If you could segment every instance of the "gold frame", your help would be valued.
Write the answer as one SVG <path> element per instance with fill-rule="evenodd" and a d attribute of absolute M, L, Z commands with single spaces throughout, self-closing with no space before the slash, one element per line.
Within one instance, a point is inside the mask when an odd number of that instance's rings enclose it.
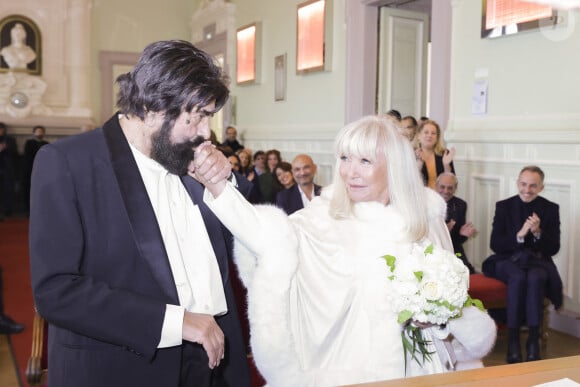
<path fill-rule="evenodd" d="M 11 28 L 17 23 L 21 23 L 27 33 L 26 40 L 26 44 L 32 48 L 36 55 L 36 58 L 30 63 L 28 65 L 26 70 L 11 70 L 14 71 L 21 71 L 33 75 L 42 75 L 42 40 L 40 30 L 35 22 L 31 19 L 22 15 L 10 15 L 0 20 L 0 49 L 11 44 Z M 4 59 L 0 57 L 0 73 L 11 71 Z"/>

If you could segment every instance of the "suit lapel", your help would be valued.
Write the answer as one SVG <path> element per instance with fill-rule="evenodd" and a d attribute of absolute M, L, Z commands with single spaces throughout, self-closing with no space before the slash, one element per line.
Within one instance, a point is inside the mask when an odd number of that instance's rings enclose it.
<path fill-rule="evenodd" d="M 178 296 L 169 262 L 155 214 L 128 142 L 118 122 L 116 114 L 103 126 L 103 131 L 108 147 L 113 168 L 130 222 L 135 242 L 141 255 L 150 267 L 153 275 L 163 290 L 172 301 L 178 304 Z"/>

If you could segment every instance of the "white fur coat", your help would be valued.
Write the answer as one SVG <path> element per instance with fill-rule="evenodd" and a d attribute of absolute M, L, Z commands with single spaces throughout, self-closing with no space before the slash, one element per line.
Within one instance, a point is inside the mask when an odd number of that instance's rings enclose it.
<path fill-rule="evenodd" d="M 404 354 L 400 336 L 401 328 L 387 301 L 388 285 L 386 264 L 379 258 L 387 253 L 397 256 L 408 254 L 412 244 L 404 240 L 403 218 L 394 208 L 376 203 L 358 203 L 355 207 L 355 218 L 338 220 L 329 217 L 327 192 L 313 200 L 308 207 L 288 217 L 279 209 L 269 206 L 251 206 L 230 186 L 216 200 L 206 195 L 207 204 L 235 236 L 235 256 L 241 278 L 248 290 L 248 313 L 251 331 L 251 347 L 257 365 L 270 386 L 329 386 L 391 379 L 405 376 Z M 495 340 L 495 325 L 487 315 L 473 308 L 464 311 L 463 317 L 448 323 L 449 332 L 454 336 L 453 344 L 461 369 L 481 366 L 479 359 L 489 352 Z M 450 250 L 451 244 L 445 223 L 445 202 L 429 189 L 430 228 L 429 240 Z M 409 367 L 407 375 L 442 372 L 441 362 L 436 358 L 424 367 Z"/>

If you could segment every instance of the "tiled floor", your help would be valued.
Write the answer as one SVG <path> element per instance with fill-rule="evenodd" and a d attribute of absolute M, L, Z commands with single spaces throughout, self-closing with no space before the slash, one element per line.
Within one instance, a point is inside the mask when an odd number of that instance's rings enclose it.
<path fill-rule="evenodd" d="M 549 359 L 568 356 L 580 355 L 580 339 L 563 333 L 549 329 L 548 331 L 549 335 L 546 350 L 542 354 L 542 359 Z M 507 364 L 505 363 L 507 348 L 507 330 L 499 330 L 496 344 L 492 352 L 484 360 L 485 366 L 502 365 Z M 522 348 L 522 354 L 525 359 L 526 355 L 525 350 L 526 333 L 522 332 L 521 340 Z"/>

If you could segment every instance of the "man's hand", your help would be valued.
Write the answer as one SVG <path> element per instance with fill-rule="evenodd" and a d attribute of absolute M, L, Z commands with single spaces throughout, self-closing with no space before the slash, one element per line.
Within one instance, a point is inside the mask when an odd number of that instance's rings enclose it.
<path fill-rule="evenodd" d="M 209 361 L 208 366 L 212 369 L 218 366 L 224 357 L 225 349 L 225 342 L 224 335 L 221 329 L 217 324 L 213 316 L 204 314 L 192 313 L 186 311 L 184 315 L 182 337 L 185 340 L 201 344 L 208 355 Z"/>
<path fill-rule="evenodd" d="M 541 221 L 541 220 L 538 215 L 534 212 L 532 215 L 527 218 L 526 223 L 528 223 L 529 224 L 530 232 L 535 235 L 539 234 L 541 231 L 540 227 Z"/>
<path fill-rule="evenodd" d="M 212 194 L 215 197 L 219 196 L 225 187 L 227 178 L 231 175 L 231 165 L 223 153 L 217 149 L 209 142 L 205 142 L 196 148 L 194 160 L 190 163 L 188 173 L 206 187 Z"/>
<path fill-rule="evenodd" d="M 535 212 L 527 218 L 519 232 L 517 233 L 517 237 L 522 239 L 526 236 L 529 231 L 536 236 L 542 233 L 540 228 L 541 220 Z"/>
<path fill-rule="evenodd" d="M 468 238 L 470 238 L 476 235 L 477 234 L 477 230 L 476 229 L 471 222 L 464 224 L 460 229 L 459 234 Z"/>

